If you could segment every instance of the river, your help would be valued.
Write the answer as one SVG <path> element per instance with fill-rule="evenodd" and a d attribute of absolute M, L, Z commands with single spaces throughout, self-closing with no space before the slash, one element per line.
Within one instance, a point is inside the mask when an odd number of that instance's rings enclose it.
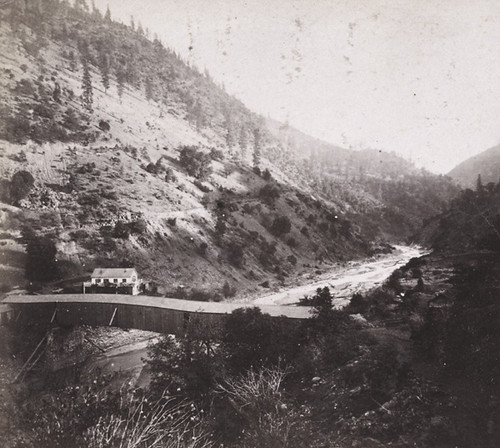
<path fill-rule="evenodd" d="M 343 307 L 347 304 L 354 293 L 362 293 L 383 283 L 393 271 L 405 265 L 411 258 L 419 257 L 428 253 L 428 251 L 418 246 L 405 246 L 399 245 L 389 254 L 384 254 L 368 260 L 350 262 L 344 267 L 340 267 L 324 275 L 319 279 L 306 284 L 290 288 L 258 298 L 252 301 L 257 305 L 293 305 L 298 303 L 301 298 L 315 294 L 317 288 L 329 287 L 334 299 L 334 307 Z"/>

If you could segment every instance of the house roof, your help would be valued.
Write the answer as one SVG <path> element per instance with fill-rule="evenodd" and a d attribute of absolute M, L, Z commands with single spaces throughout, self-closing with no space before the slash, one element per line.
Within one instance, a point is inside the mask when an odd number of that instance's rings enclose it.
<path fill-rule="evenodd" d="M 137 275 L 137 271 L 133 268 L 95 268 L 91 276 L 93 278 L 127 278 L 133 275 Z"/>

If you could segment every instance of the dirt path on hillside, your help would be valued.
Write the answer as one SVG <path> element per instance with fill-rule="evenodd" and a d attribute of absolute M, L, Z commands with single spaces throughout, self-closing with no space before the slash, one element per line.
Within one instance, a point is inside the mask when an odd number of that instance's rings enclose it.
<path fill-rule="evenodd" d="M 257 305 L 293 305 L 298 303 L 301 298 L 315 294 L 317 288 L 329 287 L 334 299 L 334 306 L 341 307 L 347 304 L 354 293 L 362 293 L 383 283 L 395 269 L 404 266 L 412 257 L 419 257 L 429 252 L 420 247 L 412 246 L 395 246 L 395 250 L 391 254 L 381 255 L 376 258 L 366 261 L 352 262 L 346 267 L 342 267 L 325 275 L 320 279 L 316 281 L 270 294 L 252 301 Z"/>

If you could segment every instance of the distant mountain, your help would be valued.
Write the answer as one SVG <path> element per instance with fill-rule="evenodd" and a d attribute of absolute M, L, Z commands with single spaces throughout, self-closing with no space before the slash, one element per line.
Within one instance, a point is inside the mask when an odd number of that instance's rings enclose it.
<path fill-rule="evenodd" d="M 348 177 L 356 176 L 361 172 L 368 177 L 387 178 L 393 179 L 421 173 L 411 162 L 392 152 L 371 149 L 353 150 L 341 147 L 310 136 L 284 123 L 268 118 L 266 122 L 268 131 L 291 151 L 297 160 L 319 160 L 328 166 L 341 169 L 343 178 L 347 172 Z"/>
<path fill-rule="evenodd" d="M 464 187 L 475 187 L 477 182 L 478 175 L 481 175 L 482 183 L 486 185 L 487 183 L 492 182 L 497 183 L 500 177 L 500 144 L 466 160 L 451 170 L 448 174 L 451 178 L 455 180 Z"/>

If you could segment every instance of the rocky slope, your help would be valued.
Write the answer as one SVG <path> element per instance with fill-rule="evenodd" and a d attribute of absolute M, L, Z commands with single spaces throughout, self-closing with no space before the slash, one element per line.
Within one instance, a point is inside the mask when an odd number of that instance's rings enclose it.
<path fill-rule="evenodd" d="M 0 11 L 1 120 L 0 135 L 2 218 L 5 230 L 1 240 L 3 272 L 16 272 L 15 276 L 3 275 L 4 289 L 23 285 L 24 250 L 32 242 L 39 252 L 39 238 L 47 237 L 56 244 L 54 278 L 79 278 L 96 266 L 135 265 L 144 277 L 160 287 L 160 292 L 173 294 L 183 284 L 200 290 L 198 296 L 213 298 L 224 290 L 224 296 L 279 287 L 302 273 L 328 269 L 330 264 L 370 255 L 390 241 L 404 241 L 422 219 L 438 212 L 454 190 L 448 179 L 420 172 L 403 160 L 387 153 L 338 150 L 293 131 L 295 142 L 219 88 L 208 75 L 199 73 L 156 40 L 149 39 L 143 32 L 112 21 L 97 11 L 87 12 L 80 1 L 73 8 L 63 2 L 43 1 L 24 4 L 13 3 Z M 202 170 L 192 169 L 201 162 Z"/>

